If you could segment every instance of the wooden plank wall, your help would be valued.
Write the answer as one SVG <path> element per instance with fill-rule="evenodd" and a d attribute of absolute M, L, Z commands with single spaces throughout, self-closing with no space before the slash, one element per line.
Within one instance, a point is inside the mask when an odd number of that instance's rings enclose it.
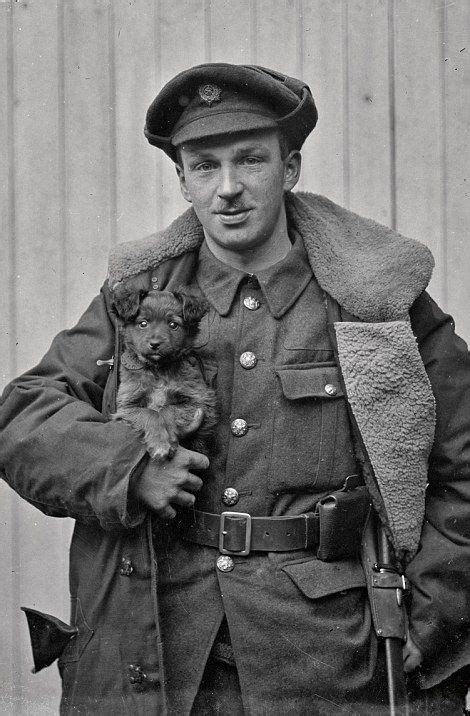
<path fill-rule="evenodd" d="M 316 191 L 423 241 L 433 249 L 437 265 L 430 291 L 455 317 L 460 334 L 470 339 L 470 243 L 466 240 L 470 219 L 469 185 L 470 147 L 470 5 L 467 0 L 97 0 L 0 0 L 0 229 L 0 299 L 3 307 L 0 337 L 2 384 L 37 361 L 56 332 L 75 321 L 105 279 L 107 253 L 112 243 L 145 235 L 173 219 L 185 206 L 177 190 L 172 163 L 146 144 L 142 133 L 145 111 L 160 85 L 185 67 L 205 61 L 253 62 L 303 77 L 311 86 L 318 104 L 321 119 L 305 150 L 301 188 Z M 51 714 L 57 711 L 59 685 L 55 666 L 33 677 L 29 672 L 31 659 L 25 623 L 17 608 L 23 603 L 68 619 L 67 550 L 72 521 L 49 519 L 19 500 L 2 482 L 0 532 L 4 558 L 0 591 L 0 714 Z"/>

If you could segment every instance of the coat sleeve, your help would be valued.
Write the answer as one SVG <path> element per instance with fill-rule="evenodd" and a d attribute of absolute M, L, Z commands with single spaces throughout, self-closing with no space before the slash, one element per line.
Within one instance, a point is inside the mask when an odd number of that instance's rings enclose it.
<path fill-rule="evenodd" d="M 97 366 L 98 359 L 110 359 L 114 353 L 115 329 L 108 306 L 106 285 L 73 329 L 59 333 L 39 365 L 15 380 L 5 389 L 0 408 L 0 465 L 3 477 L 17 493 L 46 514 L 61 517 L 67 516 L 84 521 L 98 522 L 105 530 L 131 528 L 143 521 L 145 513 L 131 498 L 129 489 L 132 480 L 144 466 L 146 452 L 136 433 L 124 423 L 111 421 L 101 412 L 104 389 L 109 373 L 108 365 Z"/>
<path fill-rule="evenodd" d="M 425 688 L 432 687 L 462 667 L 470 663 L 470 356 L 465 342 L 456 335 L 452 318 L 442 312 L 426 292 L 416 300 L 410 314 L 412 326 L 418 341 L 420 352 L 435 395 L 437 416 L 435 438 L 429 464 L 428 485 L 426 496 L 426 510 L 419 551 L 408 566 L 407 574 L 412 584 L 410 612 L 410 635 L 423 653 L 422 684 Z"/>

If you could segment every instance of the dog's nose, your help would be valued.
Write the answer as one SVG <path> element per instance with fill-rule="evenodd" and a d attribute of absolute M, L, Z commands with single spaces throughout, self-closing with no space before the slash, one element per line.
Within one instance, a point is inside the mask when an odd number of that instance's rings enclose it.
<path fill-rule="evenodd" d="M 149 345 L 151 349 L 155 349 L 159 347 L 161 342 L 162 341 L 155 339 L 151 339 L 153 340 L 149 340 Z"/>

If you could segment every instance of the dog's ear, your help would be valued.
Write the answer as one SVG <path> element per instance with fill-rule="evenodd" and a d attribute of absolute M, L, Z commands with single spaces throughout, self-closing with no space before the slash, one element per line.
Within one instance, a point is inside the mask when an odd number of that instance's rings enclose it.
<path fill-rule="evenodd" d="M 148 291 L 140 285 L 134 280 L 120 282 L 113 287 L 113 307 L 117 315 L 126 322 L 133 320 L 138 312 L 141 301 L 147 295 Z"/>
<path fill-rule="evenodd" d="M 207 312 L 209 308 L 208 302 L 203 298 L 182 292 L 178 291 L 174 291 L 173 294 L 178 301 L 183 305 L 183 323 L 195 333 L 202 318 Z"/>

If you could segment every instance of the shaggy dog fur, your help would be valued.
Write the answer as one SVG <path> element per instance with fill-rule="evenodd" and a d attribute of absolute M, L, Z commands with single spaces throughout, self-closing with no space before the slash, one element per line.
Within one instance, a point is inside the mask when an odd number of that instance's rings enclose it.
<path fill-rule="evenodd" d="M 115 295 L 115 307 L 124 324 L 123 331 L 125 347 L 120 366 L 120 385 L 117 396 L 117 411 L 111 418 L 128 422 L 142 437 L 152 458 L 159 459 L 172 458 L 180 442 L 186 448 L 206 454 L 210 452 L 216 421 L 215 392 L 205 384 L 200 362 L 192 349 L 192 343 L 199 330 L 199 324 L 208 307 L 203 299 L 177 292 L 158 292 Z"/>

